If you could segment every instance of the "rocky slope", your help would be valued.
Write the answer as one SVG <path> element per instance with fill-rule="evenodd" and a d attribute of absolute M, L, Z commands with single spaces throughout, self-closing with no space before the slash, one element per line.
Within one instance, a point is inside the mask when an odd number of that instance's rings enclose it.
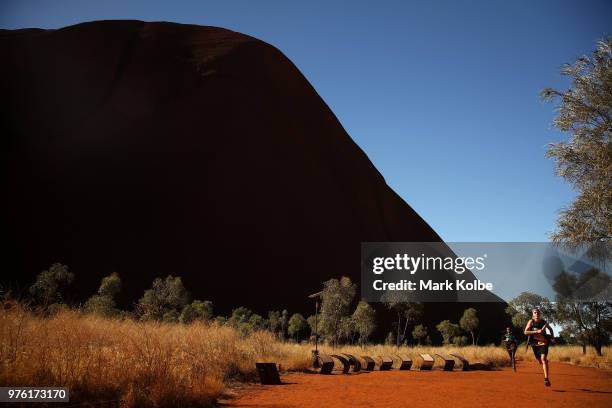
<path fill-rule="evenodd" d="M 261 312 L 274 308 L 307 311 L 312 307 L 305 296 L 318 290 L 324 280 L 346 274 L 359 281 L 359 257 L 361 241 L 441 241 L 429 225 L 392 190 L 301 73 L 279 50 L 257 39 L 220 28 L 135 21 L 99 21 L 53 30 L 30 29 L 1 32 L 0 88 L 2 92 L 2 158 L 6 177 L 2 194 L 3 236 L 12 244 L 6 248 L 4 280 L 30 283 L 34 275 L 54 262 L 67 263 L 76 274 L 75 289 L 81 295 L 94 293 L 100 278 L 116 270 L 124 278 L 123 304 L 136 300 L 155 276 L 180 275 L 195 297 L 214 300 L 217 312 L 225 313 L 242 304 Z M 462 312 L 456 305 L 440 305 L 440 316 Z"/>

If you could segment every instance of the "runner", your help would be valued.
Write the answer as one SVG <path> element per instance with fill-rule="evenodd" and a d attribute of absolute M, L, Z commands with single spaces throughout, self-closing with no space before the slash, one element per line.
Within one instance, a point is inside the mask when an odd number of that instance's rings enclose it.
<path fill-rule="evenodd" d="M 544 374 L 544 383 L 546 387 L 551 385 L 549 378 L 549 367 L 547 358 L 548 350 L 548 346 L 551 342 L 553 340 L 554 334 L 553 330 L 547 322 L 541 318 L 541 313 L 539 309 L 535 308 L 532 312 L 532 318 L 527 324 L 524 331 L 525 335 L 529 336 L 528 343 L 532 347 L 535 357 L 542 366 Z M 546 329 L 550 330 L 550 335 L 546 334 Z"/>
<path fill-rule="evenodd" d="M 503 342 L 505 346 L 511 360 L 512 366 L 514 371 L 516 371 L 516 365 L 515 356 L 517 348 L 517 342 L 515 337 L 511 331 L 511 327 L 507 327 L 506 332 L 503 338 Z"/>

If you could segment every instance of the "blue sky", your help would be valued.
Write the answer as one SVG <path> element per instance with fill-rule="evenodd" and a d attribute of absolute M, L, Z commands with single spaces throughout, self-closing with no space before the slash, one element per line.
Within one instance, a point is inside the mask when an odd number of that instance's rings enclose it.
<path fill-rule="evenodd" d="M 0 5 L 0 28 L 42 27 L 56 28 L 84 21 L 103 19 L 136 19 L 220 26 L 251 35 L 277 46 L 300 69 L 389 183 L 447 241 L 544 241 L 554 225 L 558 210 L 571 202 L 574 194 L 570 187 L 554 175 L 552 161 L 545 158 L 546 144 L 569 137 L 553 129 L 554 105 L 541 103 L 537 93 L 545 87 L 567 88 L 568 82 L 558 73 L 561 65 L 593 50 L 596 40 L 612 33 L 612 1 L 336 1 L 125 1 L 3 1 Z"/>

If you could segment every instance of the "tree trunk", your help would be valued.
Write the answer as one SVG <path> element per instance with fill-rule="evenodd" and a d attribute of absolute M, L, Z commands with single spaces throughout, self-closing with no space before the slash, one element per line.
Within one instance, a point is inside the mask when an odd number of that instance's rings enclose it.
<path fill-rule="evenodd" d="M 597 308 L 596 322 L 595 343 L 595 348 L 598 356 L 602 356 L 602 351 L 603 336 L 600 324 L 600 319 L 599 308 Z"/>
<path fill-rule="evenodd" d="M 477 344 L 475 343 L 475 339 L 474 332 L 472 331 L 470 331 L 472 339 L 473 345 Z"/>
<path fill-rule="evenodd" d="M 582 350 L 583 354 L 586 354 L 586 344 L 584 341 L 582 344 Z"/>
<path fill-rule="evenodd" d="M 404 328 L 402 336 L 402 341 L 406 339 L 406 333 L 409 322 L 408 319 L 406 319 Z"/>
<path fill-rule="evenodd" d="M 402 313 L 398 312 L 398 322 L 397 329 L 396 344 L 398 348 L 400 344 L 400 336 L 401 318 L 401 314 Z"/>

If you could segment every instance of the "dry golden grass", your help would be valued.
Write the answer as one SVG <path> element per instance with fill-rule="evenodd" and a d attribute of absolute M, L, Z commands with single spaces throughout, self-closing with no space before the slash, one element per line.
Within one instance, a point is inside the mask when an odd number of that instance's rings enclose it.
<path fill-rule="evenodd" d="M 26 311 L 17 303 L 0 309 L 0 386 L 68 386 L 71 391 L 71 401 L 114 400 L 123 399 L 127 406 L 208 406 L 222 393 L 225 381 L 232 378 L 249 379 L 255 374 L 255 361 L 282 361 L 286 369 L 300 369 L 308 362 L 308 356 L 300 360 L 296 346 L 275 341 L 274 336 L 267 332 L 258 332 L 244 339 L 232 328 L 203 324 L 181 325 L 106 319 L 67 310 L 48 318 L 37 317 Z"/>
<path fill-rule="evenodd" d="M 256 332 L 243 339 L 233 328 L 199 323 L 187 325 L 105 319 L 68 310 L 46 318 L 32 314 L 16 303 L 6 304 L 0 310 L 0 386 L 68 386 L 71 391 L 71 401 L 123 400 L 125 406 L 211 406 L 229 380 L 254 380 L 256 361 L 270 361 L 280 363 L 284 371 L 308 371 L 312 345 L 279 342 L 269 332 Z M 498 366 L 508 365 L 507 353 L 500 347 L 489 346 L 485 347 L 402 347 L 399 351 L 415 357 L 420 353 L 449 353 L 457 351 L 468 359 Z M 612 369 L 611 348 L 604 349 L 604 357 L 598 357 L 591 351 L 585 357 L 578 346 L 551 347 L 550 360 Z M 319 348 L 326 353 L 349 352 L 354 354 L 374 356 L 397 353 L 394 346 L 372 345 L 364 348 L 347 346 L 336 349 L 324 345 Z M 518 358 L 534 358 L 521 347 Z"/>
<path fill-rule="evenodd" d="M 587 347 L 587 353 L 583 355 L 582 347 L 578 346 L 554 346 L 549 349 L 549 360 L 562 362 L 576 365 L 612 370 L 612 347 L 603 347 L 602 352 L 603 356 L 599 356 L 598 357 L 593 347 Z"/>

